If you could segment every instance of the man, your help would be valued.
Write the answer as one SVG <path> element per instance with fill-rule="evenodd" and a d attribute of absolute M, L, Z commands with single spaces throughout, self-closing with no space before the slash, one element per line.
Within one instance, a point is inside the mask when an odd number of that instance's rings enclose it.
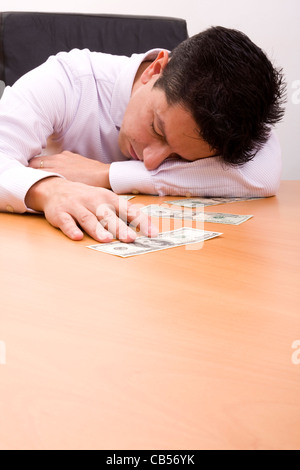
<path fill-rule="evenodd" d="M 155 235 L 155 229 L 149 226 L 148 218 L 116 195 L 128 192 L 165 195 L 216 196 L 269 196 L 275 194 L 280 180 L 281 162 L 279 145 L 271 127 L 283 117 L 282 101 L 284 90 L 283 76 L 275 70 L 263 52 L 242 33 L 221 27 L 213 27 L 185 41 L 170 54 L 164 50 L 153 50 L 143 54 L 135 54 L 130 58 L 79 50 L 59 54 L 18 80 L 13 87 L 7 87 L 0 103 L 0 210 L 15 212 L 36 211 L 43 212 L 50 223 L 59 228 L 73 241 L 83 238 L 82 229 L 97 241 L 106 242 L 116 237 L 127 243 L 135 239 L 135 233 L 125 222 L 137 224 L 145 235 Z"/>

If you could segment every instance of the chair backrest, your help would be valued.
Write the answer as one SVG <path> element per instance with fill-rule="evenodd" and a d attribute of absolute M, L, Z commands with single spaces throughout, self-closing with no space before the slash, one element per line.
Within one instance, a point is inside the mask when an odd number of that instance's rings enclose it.
<path fill-rule="evenodd" d="M 61 51 L 68 51 L 74 48 L 82 49 L 87 48 L 92 51 L 96 51 L 129 56 L 133 53 L 145 52 L 153 47 L 165 48 L 171 50 L 188 37 L 186 21 L 178 18 L 138 16 L 58 13 L 18 12 L 1 12 L 0 17 L 0 79 L 7 85 L 11 85 L 22 75 L 46 61 L 48 57 Z"/>

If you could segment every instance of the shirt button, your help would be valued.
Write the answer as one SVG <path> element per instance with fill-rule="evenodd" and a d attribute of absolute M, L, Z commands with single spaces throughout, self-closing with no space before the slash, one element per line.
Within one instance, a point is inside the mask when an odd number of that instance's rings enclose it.
<path fill-rule="evenodd" d="M 14 212 L 14 208 L 10 205 L 7 205 L 6 207 L 6 211 L 12 213 Z"/>
<path fill-rule="evenodd" d="M 140 193 L 139 192 L 138 190 L 134 190 L 133 189 L 132 194 L 136 195 Z"/>

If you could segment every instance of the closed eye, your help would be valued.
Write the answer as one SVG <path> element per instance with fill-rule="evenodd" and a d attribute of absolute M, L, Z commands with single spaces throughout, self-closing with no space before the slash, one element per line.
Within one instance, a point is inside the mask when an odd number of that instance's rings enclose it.
<path fill-rule="evenodd" d="M 165 137 L 157 132 L 154 125 L 154 122 L 151 123 L 151 127 L 153 134 L 157 137 L 158 137 L 163 140 L 165 140 Z"/>

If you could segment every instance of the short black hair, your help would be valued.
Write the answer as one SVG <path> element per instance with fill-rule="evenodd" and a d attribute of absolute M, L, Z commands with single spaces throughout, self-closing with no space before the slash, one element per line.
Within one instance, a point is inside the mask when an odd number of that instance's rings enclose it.
<path fill-rule="evenodd" d="M 154 85 L 164 91 L 169 105 L 180 104 L 191 113 L 199 128 L 200 135 L 227 164 L 239 165 L 251 160 L 268 138 L 271 127 L 283 118 L 286 86 L 282 71 L 274 67 L 264 52 L 257 46 L 242 32 L 220 26 L 215 26 L 187 39 L 174 49 L 167 65 Z"/>

